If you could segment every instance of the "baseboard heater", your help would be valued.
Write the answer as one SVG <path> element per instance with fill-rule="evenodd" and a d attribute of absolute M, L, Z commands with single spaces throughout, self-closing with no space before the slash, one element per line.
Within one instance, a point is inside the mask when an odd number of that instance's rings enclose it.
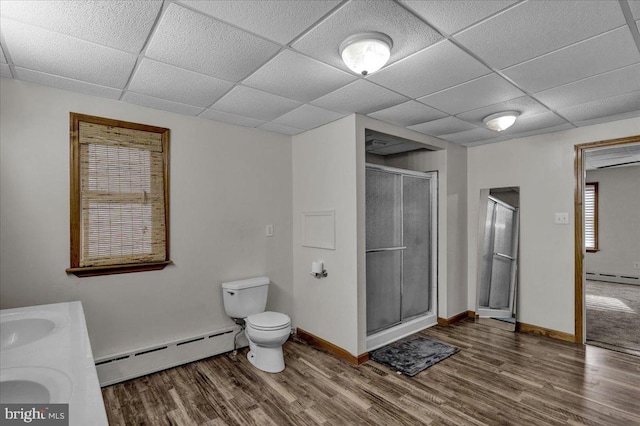
<path fill-rule="evenodd" d="M 152 346 L 102 357 L 95 360 L 100 386 L 106 386 L 159 371 L 233 350 L 234 344 L 234 337 L 241 329 L 237 326 L 231 326 L 223 329 L 171 341 Z M 238 347 L 244 347 L 249 344 L 243 333 L 237 339 Z"/>
<path fill-rule="evenodd" d="M 595 272 L 586 272 L 586 278 L 587 280 L 612 282 L 616 283 L 640 285 L 640 276 L 623 275 Z"/>

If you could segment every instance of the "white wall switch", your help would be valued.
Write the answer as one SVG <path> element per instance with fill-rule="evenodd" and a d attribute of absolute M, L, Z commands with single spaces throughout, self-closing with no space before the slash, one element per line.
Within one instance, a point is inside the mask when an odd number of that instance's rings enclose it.
<path fill-rule="evenodd" d="M 555 224 L 569 224 L 569 213 L 563 212 L 561 213 L 555 213 Z"/>
<path fill-rule="evenodd" d="M 272 237 L 273 235 L 273 224 L 269 224 L 267 225 L 266 226 L 266 236 L 268 237 Z"/>

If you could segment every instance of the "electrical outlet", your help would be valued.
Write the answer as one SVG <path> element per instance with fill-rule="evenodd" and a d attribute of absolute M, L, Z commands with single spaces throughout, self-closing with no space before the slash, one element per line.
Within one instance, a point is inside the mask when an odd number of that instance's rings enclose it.
<path fill-rule="evenodd" d="M 266 225 L 266 236 L 268 237 L 272 237 L 273 235 L 273 224 L 268 224 L 270 225 Z"/>
<path fill-rule="evenodd" d="M 640 262 L 634 262 L 633 264 L 633 268 L 636 269 L 640 269 Z"/>

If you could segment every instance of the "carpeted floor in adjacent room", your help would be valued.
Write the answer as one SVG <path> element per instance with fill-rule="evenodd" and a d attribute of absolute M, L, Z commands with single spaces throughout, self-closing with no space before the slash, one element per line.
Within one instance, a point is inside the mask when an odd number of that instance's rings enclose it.
<path fill-rule="evenodd" d="M 589 344 L 635 355 L 640 357 L 640 286 L 596 281 L 586 281 L 586 337 Z"/>

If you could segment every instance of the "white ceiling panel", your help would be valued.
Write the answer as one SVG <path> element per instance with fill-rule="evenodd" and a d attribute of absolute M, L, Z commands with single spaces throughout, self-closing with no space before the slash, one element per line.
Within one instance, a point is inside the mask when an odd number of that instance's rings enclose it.
<path fill-rule="evenodd" d="M 357 113 L 366 114 L 393 106 L 407 101 L 408 99 L 400 95 L 381 87 L 375 85 L 363 79 L 359 79 L 354 82 L 347 85 L 312 102 L 314 105 L 331 110 L 346 113 Z"/>
<path fill-rule="evenodd" d="M 274 58 L 244 81 L 244 85 L 304 102 L 308 102 L 333 91 L 356 79 L 357 77 L 315 60 L 289 50 L 284 50 Z"/>
<path fill-rule="evenodd" d="M 149 34 L 162 5 L 162 1 L 158 0 L 136 1 L 117 1 L 113 0 L 97 1 L 9 1 L 3 0 L 0 11 L 4 17 L 9 17 L 25 23 L 121 50 L 136 54 L 140 52 Z"/>
<path fill-rule="evenodd" d="M 368 78 L 372 81 L 413 98 L 416 98 L 439 91 L 489 73 L 489 69 L 449 41 L 443 41 L 422 51 L 383 69 Z"/>
<path fill-rule="evenodd" d="M 503 136 L 501 137 L 498 133 L 485 128 L 474 128 L 472 129 L 455 133 L 440 135 L 439 138 L 452 142 L 463 144 L 475 142 L 489 139 L 497 141 L 496 139 L 505 140 L 508 139 Z"/>
<path fill-rule="evenodd" d="M 539 114 L 548 111 L 544 106 L 534 99 L 528 96 L 518 98 L 484 107 L 456 115 L 459 118 L 471 122 L 479 126 L 484 127 L 483 119 L 492 114 L 504 111 L 518 111 L 520 114 L 520 119 L 530 115 Z"/>
<path fill-rule="evenodd" d="M 261 125 L 265 123 L 265 121 L 240 116 L 236 115 L 208 109 L 200 114 L 200 118 L 201 117 L 216 121 L 224 122 L 245 127 L 256 127 Z"/>
<path fill-rule="evenodd" d="M 500 134 L 508 135 L 512 135 L 535 131 L 541 129 L 564 125 L 568 124 L 567 121 L 550 111 L 549 111 L 538 114 L 524 116 L 517 119 L 513 126 L 502 132 Z"/>
<path fill-rule="evenodd" d="M 627 67 L 612 71 L 571 83 L 534 94 L 535 98 L 553 109 L 559 109 L 575 105 L 582 104 L 632 91 L 640 90 L 640 64 L 635 64 Z"/>
<path fill-rule="evenodd" d="M 418 99 L 419 101 L 437 108 L 450 114 L 456 114 L 489 105 L 524 96 L 524 93 L 503 78 L 493 73 L 448 89 Z"/>
<path fill-rule="evenodd" d="M 340 3 L 336 0 L 310 1 L 302 1 L 297 0 L 287 1 L 280 0 L 262 1 L 248 0 L 218 1 L 203 1 L 183 0 L 182 3 L 199 10 L 211 16 L 282 44 L 287 44 Z"/>
<path fill-rule="evenodd" d="M 14 64 L 21 67 L 82 81 L 109 87 L 120 88 L 124 87 L 136 62 L 136 56 L 131 54 L 25 24 L 12 20 L 3 18 L 1 22 L 2 34 L 6 43 L 6 47 Z M 105 72 L 105 64 L 108 64 L 108 72 Z"/>
<path fill-rule="evenodd" d="M 476 126 L 455 117 L 451 116 L 419 124 L 407 127 L 418 132 L 436 136 L 461 132 L 474 129 Z"/>
<path fill-rule="evenodd" d="M 558 110 L 559 114 L 575 124 L 581 125 L 580 122 L 621 114 L 631 113 L 632 115 L 640 110 L 640 91 L 628 93 L 617 96 L 588 103 L 569 107 Z M 636 116 L 640 116 L 639 112 Z"/>
<path fill-rule="evenodd" d="M 418 51 L 434 43 L 442 37 L 438 33 L 407 10 L 394 2 L 388 1 L 352 1 L 347 4 L 291 45 L 297 50 L 344 70 L 349 71 L 340 58 L 339 46 L 345 39 L 354 34 L 374 31 L 386 34 L 393 40 L 393 46 L 389 63 L 392 63 L 410 54 Z"/>
<path fill-rule="evenodd" d="M 146 50 L 146 56 L 167 63 L 229 81 L 240 81 L 257 69 L 279 50 L 280 46 L 221 22 L 176 5 L 170 4 L 163 16 Z"/>
<path fill-rule="evenodd" d="M 122 90 L 97 85 L 67 78 L 26 69 L 18 67 L 14 67 L 17 79 L 43 85 L 86 94 L 111 99 L 119 99 L 122 93 Z"/>
<path fill-rule="evenodd" d="M 370 117 L 383 121 L 395 124 L 400 126 L 405 127 L 424 122 L 438 119 L 446 116 L 446 114 L 440 111 L 415 101 L 410 101 L 369 114 Z"/>
<path fill-rule="evenodd" d="M 473 0 L 459 0 L 453 1 L 431 0 L 427 1 L 423 0 L 401 0 L 401 3 L 405 4 L 435 28 L 448 34 L 453 34 L 502 10 L 516 3 L 518 0 L 497 1 L 499 0 L 485 0 L 481 1 Z"/>
<path fill-rule="evenodd" d="M 556 1 L 540 0 L 520 3 L 516 6 L 456 35 L 455 39 L 483 58 L 492 66 L 498 68 L 505 68 L 588 38 L 625 24 L 625 20 L 618 2 L 602 0 L 580 1 Z"/>
<path fill-rule="evenodd" d="M 344 114 L 338 113 L 311 105 L 302 105 L 302 106 L 274 120 L 273 123 L 289 126 L 306 130 L 312 129 L 336 120 L 345 116 Z"/>
<path fill-rule="evenodd" d="M 279 133 L 291 135 L 295 135 L 303 132 L 306 130 L 291 127 L 272 122 L 270 122 L 258 127 L 260 129 L 274 132 Z"/>
<path fill-rule="evenodd" d="M 574 125 L 579 127 L 611 122 L 619 120 L 622 120 L 640 117 L 640 109 L 638 110 L 634 110 L 627 112 L 620 113 L 609 115 L 604 115 L 589 119 L 585 120 L 577 120 L 573 122 Z"/>
<path fill-rule="evenodd" d="M 184 104 L 168 100 L 156 98 L 149 96 L 132 92 L 126 92 L 122 99 L 123 101 L 147 107 L 176 113 L 186 115 L 195 116 L 199 114 L 203 111 L 203 108 Z"/>
<path fill-rule="evenodd" d="M 640 19 L 640 0 L 629 0 L 628 3 L 632 12 L 634 19 Z"/>
<path fill-rule="evenodd" d="M 0 47 L 0 63 L 2 63 L 6 64 L 7 62 L 6 58 L 4 54 L 4 52 L 1 46 Z"/>
<path fill-rule="evenodd" d="M 300 106 L 300 102 L 257 90 L 252 88 L 241 86 L 236 86 L 221 99 L 214 104 L 211 109 L 232 114 L 268 121 L 272 120 Z"/>
<path fill-rule="evenodd" d="M 196 106 L 205 107 L 210 105 L 232 88 L 233 83 L 165 64 L 145 58 L 138 67 L 129 85 L 128 89 L 135 92 L 159 98 Z"/>
<path fill-rule="evenodd" d="M 571 129 L 577 127 L 564 121 L 565 124 L 561 124 L 556 126 L 550 127 L 538 128 L 534 130 L 513 134 L 505 135 L 509 138 L 520 138 L 554 132 Z"/>
<path fill-rule="evenodd" d="M 626 66 L 640 61 L 640 54 L 629 29 L 625 26 L 520 64 L 502 71 L 505 75 L 512 79 L 515 83 L 532 93 L 558 86 L 597 74 Z"/>
<path fill-rule="evenodd" d="M 0 76 L 6 78 L 12 78 L 10 68 L 8 64 L 1 64 L 0 62 Z"/>

